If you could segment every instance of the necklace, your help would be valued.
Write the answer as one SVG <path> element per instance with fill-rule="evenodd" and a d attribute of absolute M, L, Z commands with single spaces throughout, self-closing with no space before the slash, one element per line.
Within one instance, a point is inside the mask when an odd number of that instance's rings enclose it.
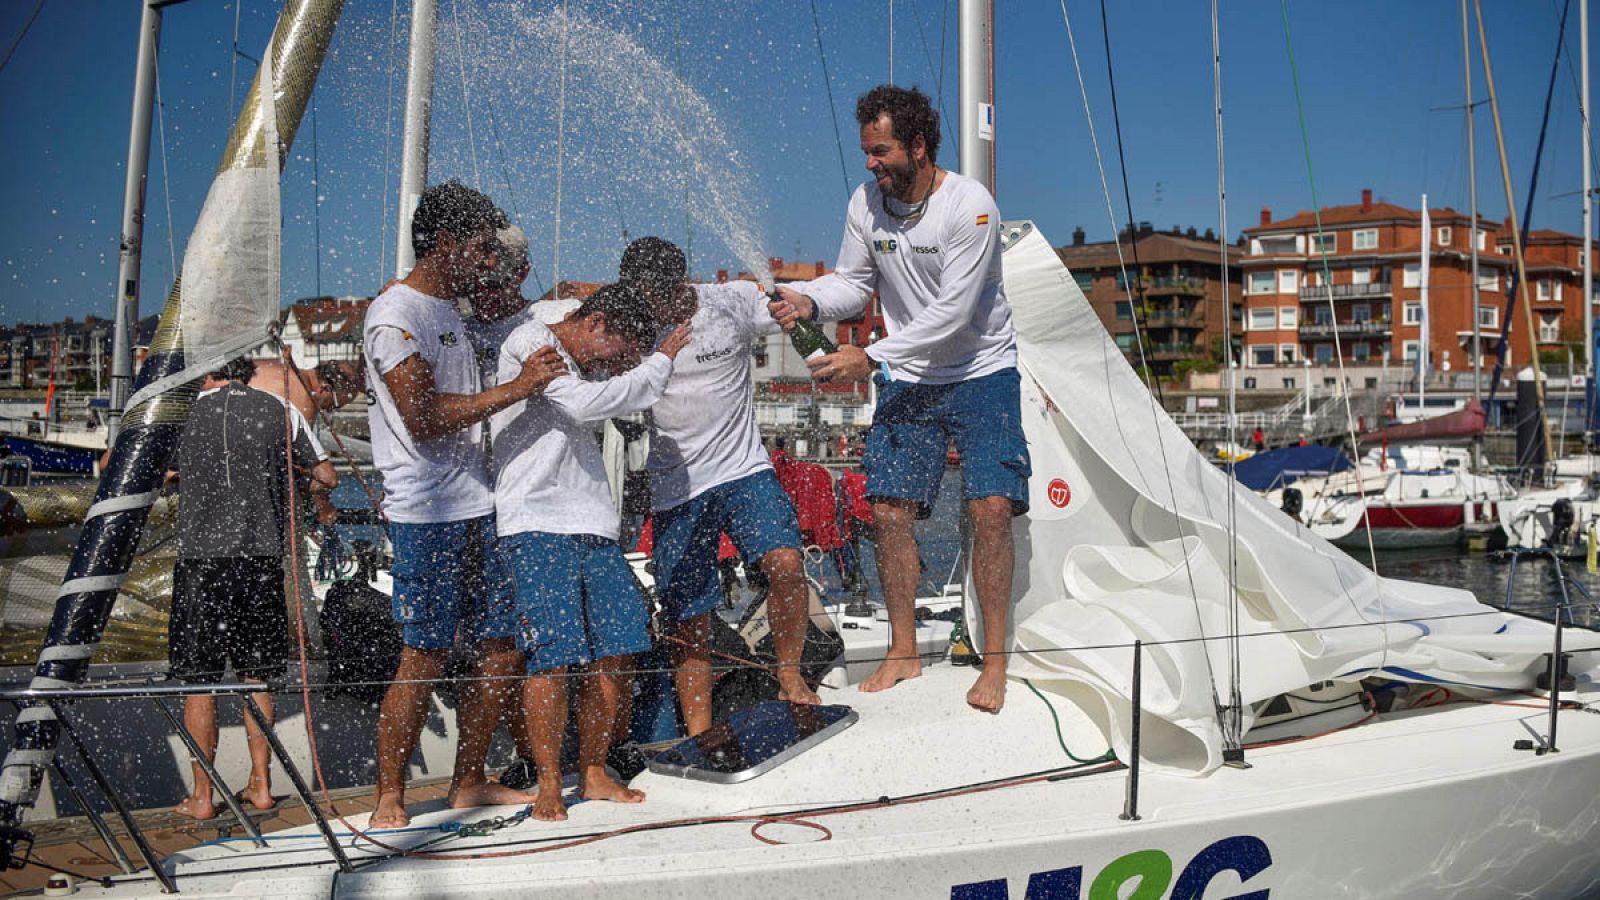
<path fill-rule="evenodd" d="M 890 205 L 889 195 L 880 193 L 880 199 L 884 212 L 889 216 L 900 221 L 903 226 L 909 226 L 915 224 L 924 214 L 935 184 L 938 179 L 938 169 L 935 167 L 927 188 L 921 200 L 911 205 L 905 213 L 897 213 Z"/>

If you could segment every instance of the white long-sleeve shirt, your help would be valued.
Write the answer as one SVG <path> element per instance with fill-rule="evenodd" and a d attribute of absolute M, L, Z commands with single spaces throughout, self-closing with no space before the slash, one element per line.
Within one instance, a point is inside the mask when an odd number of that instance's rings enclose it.
<path fill-rule="evenodd" d="M 836 319 L 858 315 L 876 289 L 880 296 L 889 335 L 866 348 L 869 358 L 887 365 L 893 379 L 941 385 L 971 379 L 1016 365 L 1016 341 L 1001 275 L 1000 217 L 992 196 L 979 182 L 948 171 L 942 184 L 929 197 L 925 214 L 909 226 L 884 212 L 882 196 L 874 181 L 855 190 L 848 207 L 845 231 L 835 270 L 815 280 L 786 285 L 811 297 L 821 318 Z"/>
<path fill-rule="evenodd" d="M 500 352 L 499 377 L 503 382 L 517 376 L 525 360 L 544 345 L 556 348 L 572 373 L 552 381 L 542 393 L 498 412 L 490 420 L 494 443 L 495 499 L 498 532 L 501 536 L 530 531 L 565 534 L 586 534 L 617 539 L 621 523 L 613 503 L 600 447 L 594 436 L 594 427 L 607 418 L 647 409 L 662 396 L 673 368 L 672 359 L 656 352 L 621 377 L 589 382 L 578 375 L 578 367 L 547 326 L 535 321 L 522 324 L 507 337 Z"/>

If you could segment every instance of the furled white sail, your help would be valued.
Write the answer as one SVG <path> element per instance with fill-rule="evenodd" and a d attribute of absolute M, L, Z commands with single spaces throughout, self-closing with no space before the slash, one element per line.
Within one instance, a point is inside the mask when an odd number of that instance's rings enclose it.
<path fill-rule="evenodd" d="M 275 116 L 277 89 L 270 52 L 264 55 L 256 87 L 261 97 L 258 134 L 251 135 L 257 149 L 239 154 L 239 163 L 219 170 L 211 186 L 186 249 L 181 272 L 184 299 L 180 316 L 187 371 L 192 376 L 262 344 L 277 321 L 280 299 L 281 258 L 279 164 L 280 139 Z"/>
<path fill-rule="evenodd" d="M 1209 464 L 1160 408 L 1106 332 L 1064 265 L 1032 223 L 1008 224 L 1003 274 L 1019 338 L 1024 427 L 1033 463 L 1029 516 L 1018 519 L 1013 671 L 1081 706 L 1127 759 L 1133 640 L 1144 641 L 1142 754 L 1148 762 L 1173 770 L 1200 774 L 1220 764 L 1222 747 L 1215 697 L 1228 697 L 1231 644 L 1217 638 L 1228 633 L 1229 493 L 1235 493 L 1242 699 L 1246 705 L 1318 682 L 1372 675 L 1506 688 L 1529 687 L 1549 645 L 1549 627 L 1482 606 L 1466 591 L 1382 578 L 1294 522 Z"/>

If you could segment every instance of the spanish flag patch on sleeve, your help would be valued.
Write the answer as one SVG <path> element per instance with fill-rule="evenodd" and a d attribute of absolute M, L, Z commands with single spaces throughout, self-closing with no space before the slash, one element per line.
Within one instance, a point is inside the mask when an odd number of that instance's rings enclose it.
<path fill-rule="evenodd" d="M 989 222 L 989 215 L 985 214 L 981 214 L 976 217 L 976 226 L 986 226 Z"/>

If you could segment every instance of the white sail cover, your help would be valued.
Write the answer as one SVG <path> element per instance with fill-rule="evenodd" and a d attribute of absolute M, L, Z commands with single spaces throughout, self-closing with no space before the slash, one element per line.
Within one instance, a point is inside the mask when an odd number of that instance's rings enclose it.
<path fill-rule="evenodd" d="M 1368 675 L 1503 688 L 1529 688 L 1550 646 L 1550 627 L 1480 605 L 1467 591 L 1383 578 L 1308 531 L 1209 464 L 1165 413 L 1125 360 L 1057 255 L 1031 223 L 1007 224 L 1003 275 L 1019 338 L 1023 418 L 1033 466 L 1029 514 L 1016 520 L 1017 549 L 1012 672 L 1076 704 L 1101 727 L 1121 758 L 1128 759 L 1132 641 L 1143 640 L 1142 751 L 1148 763 L 1197 775 L 1220 765 L 1222 746 L 1215 699 L 1229 697 L 1230 643 L 1216 638 L 1228 633 L 1229 496 L 1235 503 L 1242 700 L 1247 704 L 1326 680 L 1356 680 Z"/>
<path fill-rule="evenodd" d="M 222 169 L 213 181 L 185 251 L 181 272 L 182 305 L 179 313 L 187 377 L 191 378 L 263 343 L 278 319 L 281 267 L 279 136 L 275 115 L 277 91 L 270 45 L 259 69 L 256 96 L 260 98 L 260 130 L 256 137 L 266 152 L 241 152 L 242 164 Z"/>

